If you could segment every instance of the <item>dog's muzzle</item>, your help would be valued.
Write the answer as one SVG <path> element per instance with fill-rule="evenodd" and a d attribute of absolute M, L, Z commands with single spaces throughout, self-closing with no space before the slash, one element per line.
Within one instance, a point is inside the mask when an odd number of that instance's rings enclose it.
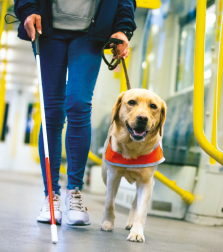
<path fill-rule="evenodd" d="M 130 134 L 131 139 L 135 141 L 143 141 L 146 136 L 147 135 L 149 131 L 145 129 L 147 128 L 144 126 L 140 126 L 136 125 L 138 126 L 134 128 L 131 128 L 129 124 L 126 121 L 126 126 Z"/>

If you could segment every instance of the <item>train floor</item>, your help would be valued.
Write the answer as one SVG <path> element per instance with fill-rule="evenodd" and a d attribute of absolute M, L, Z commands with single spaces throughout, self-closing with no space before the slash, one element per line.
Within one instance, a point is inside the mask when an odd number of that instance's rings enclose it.
<path fill-rule="evenodd" d="M 36 218 L 42 206 L 44 199 L 42 181 L 41 176 L 0 171 L 0 217 L 1 221 L 0 228 L 0 252 L 40 252 L 51 252 L 55 251 L 62 252 L 70 251 L 81 252 L 120 252 L 142 251 L 161 252 L 207 252 L 223 252 L 223 227 L 206 227 L 193 224 L 178 220 L 163 218 L 152 216 L 148 216 L 145 228 L 146 243 L 135 243 L 126 241 L 128 231 L 124 229 L 127 218 L 128 211 L 120 207 L 116 206 L 116 212 L 115 227 L 113 232 L 106 232 L 100 231 L 100 223 L 102 218 L 105 196 L 99 196 L 84 193 L 85 204 L 88 207 L 92 225 L 87 227 L 72 227 L 66 225 L 64 214 L 62 225 L 58 227 L 58 242 L 56 245 L 51 243 L 50 225 L 36 222 Z M 62 199 L 64 201 L 65 193 L 65 181 L 62 181 Z"/>

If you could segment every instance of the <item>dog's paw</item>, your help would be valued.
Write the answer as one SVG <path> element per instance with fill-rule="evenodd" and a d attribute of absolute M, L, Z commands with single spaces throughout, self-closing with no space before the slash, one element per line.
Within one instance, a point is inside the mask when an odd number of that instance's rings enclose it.
<path fill-rule="evenodd" d="M 133 225 L 134 224 L 127 224 L 125 228 L 127 230 L 131 230 L 131 229 Z"/>
<path fill-rule="evenodd" d="M 137 232 L 130 232 L 130 233 L 127 238 L 128 241 L 135 242 L 145 242 L 145 239 L 144 235 Z"/>
<path fill-rule="evenodd" d="M 104 221 L 101 225 L 101 230 L 104 231 L 112 231 L 113 229 L 113 224 L 109 221 Z"/>

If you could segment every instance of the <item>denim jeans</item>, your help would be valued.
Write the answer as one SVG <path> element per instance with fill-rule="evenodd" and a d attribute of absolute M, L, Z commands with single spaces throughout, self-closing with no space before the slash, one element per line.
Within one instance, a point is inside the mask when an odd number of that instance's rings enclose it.
<path fill-rule="evenodd" d="M 91 117 L 92 97 L 101 62 L 101 52 L 103 45 L 101 42 L 88 41 L 86 33 L 77 31 L 70 31 L 54 29 L 53 37 L 50 41 L 40 40 L 40 56 L 43 90 L 45 107 L 46 123 L 49 149 L 52 183 L 53 190 L 56 194 L 60 194 L 59 175 L 59 171 L 61 163 L 62 141 L 62 131 L 66 115 L 68 124 L 65 143 L 66 149 L 68 166 L 67 170 L 68 182 L 67 189 L 75 189 L 75 187 L 82 189 L 84 173 L 91 140 Z M 43 178 L 45 189 L 45 194 L 48 195 L 45 162 L 42 128 L 40 128 L 39 141 L 39 152 Z M 68 82 L 66 83 L 67 68 L 68 70 Z"/>

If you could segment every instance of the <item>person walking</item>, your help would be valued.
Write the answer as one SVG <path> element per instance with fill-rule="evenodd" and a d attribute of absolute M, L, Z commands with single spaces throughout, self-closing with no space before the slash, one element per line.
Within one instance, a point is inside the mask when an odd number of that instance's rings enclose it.
<path fill-rule="evenodd" d="M 62 131 L 66 115 L 68 123 L 65 142 L 67 157 L 67 174 L 68 180 L 67 193 L 63 210 L 67 217 L 67 225 L 89 225 L 90 221 L 87 209 L 84 204 L 82 194 L 83 178 L 91 140 L 91 117 L 92 97 L 101 62 L 101 51 L 103 46 L 111 37 L 123 40 L 123 44 L 118 45 L 117 51 L 120 58 L 128 58 L 129 50 L 129 42 L 136 27 L 134 20 L 135 0 L 15 0 L 14 11 L 17 17 L 21 22 L 18 29 L 18 37 L 24 40 L 35 41 L 35 26 L 38 32 L 40 44 L 40 55 L 45 111 L 51 169 L 52 185 L 54 193 L 54 209 L 56 222 L 60 225 L 62 218 L 62 210 L 60 198 L 59 171 L 61 163 L 62 139 Z M 50 215 L 45 161 L 42 130 L 40 127 L 39 140 L 39 153 L 45 192 L 45 202 L 36 221 L 50 223 Z M 68 81 L 66 82 L 67 70 L 68 72 Z"/>

